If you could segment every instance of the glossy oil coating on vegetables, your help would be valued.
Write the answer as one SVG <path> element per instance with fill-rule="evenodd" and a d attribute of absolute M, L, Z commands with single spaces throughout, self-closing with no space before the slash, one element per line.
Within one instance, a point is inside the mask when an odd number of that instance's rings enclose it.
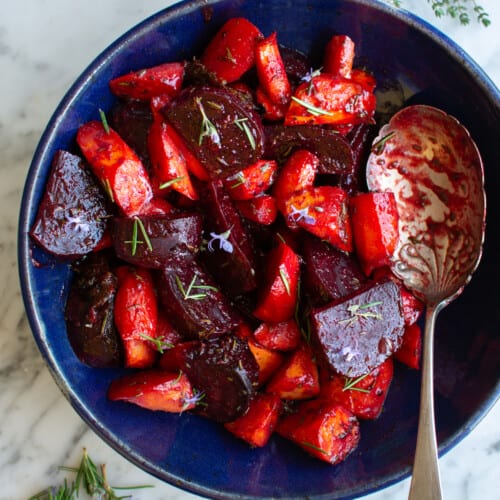
<path fill-rule="evenodd" d="M 75 273 L 66 307 L 68 336 L 77 358 L 91 367 L 122 366 L 125 372 L 110 385 L 107 399 L 137 405 L 151 411 L 190 412 L 222 423 L 229 433 L 253 446 L 264 447 L 273 436 L 290 440 L 313 457 L 334 465 L 344 460 L 358 445 L 362 420 L 379 417 L 392 380 L 394 358 L 414 369 L 419 367 L 421 305 L 388 269 L 397 239 L 397 211 L 389 194 L 367 192 L 364 167 L 378 127 L 374 91 L 377 82 L 368 70 L 356 67 L 356 43 L 346 34 L 333 34 L 325 49 L 322 68 L 312 68 L 307 56 L 280 44 L 280 32 L 263 33 L 246 18 L 230 19 L 194 60 L 165 61 L 158 66 L 115 76 L 109 83 L 116 100 L 111 110 L 96 110 L 96 119 L 79 126 L 74 152 L 59 151 L 31 235 L 36 243 L 52 253 L 72 259 Z"/>

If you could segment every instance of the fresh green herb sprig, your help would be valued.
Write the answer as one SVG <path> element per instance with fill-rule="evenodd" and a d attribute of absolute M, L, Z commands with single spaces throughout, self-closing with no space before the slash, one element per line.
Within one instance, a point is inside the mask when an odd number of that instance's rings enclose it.
<path fill-rule="evenodd" d="M 489 15 L 482 6 L 478 4 L 475 0 L 427 0 L 427 2 L 431 7 L 434 13 L 437 18 L 448 16 L 458 21 L 463 25 L 467 25 L 470 23 L 471 17 L 475 17 L 477 22 L 481 24 L 485 27 L 489 26 L 491 22 Z M 396 7 L 402 7 L 404 2 L 401 0 L 387 0 Z"/>
<path fill-rule="evenodd" d="M 131 497 L 130 495 L 122 496 L 118 496 L 115 490 L 121 489 L 128 490 L 150 488 L 154 486 L 147 485 L 120 487 L 111 487 L 108 482 L 105 463 L 98 468 L 88 454 L 86 448 L 83 448 L 83 455 L 80 463 L 77 468 L 64 466 L 59 467 L 60 470 L 75 473 L 76 475 L 75 479 L 69 484 L 66 478 L 61 486 L 53 487 L 49 487 L 33 496 L 28 500 L 75 500 L 79 498 L 82 489 L 89 495 L 100 500 L 119 500 Z"/>
<path fill-rule="evenodd" d="M 217 288 L 209 285 L 199 284 L 195 284 L 198 276 L 195 274 L 192 279 L 187 288 L 185 288 L 180 279 L 177 275 L 175 277 L 176 283 L 179 289 L 183 296 L 184 300 L 201 300 L 205 298 L 208 294 L 202 292 L 200 293 L 193 293 L 200 290 L 213 291 L 218 291 Z"/>

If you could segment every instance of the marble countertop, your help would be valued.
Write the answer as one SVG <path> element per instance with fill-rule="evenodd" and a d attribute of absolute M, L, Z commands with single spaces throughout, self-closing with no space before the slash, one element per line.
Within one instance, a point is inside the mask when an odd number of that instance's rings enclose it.
<path fill-rule="evenodd" d="M 23 185 L 32 155 L 43 130 L 57 104 L 73 81 L 95 56 L 120 34 L 146 17 L 174 2 L 166 0 L 140 2 L 133 0 L 22 0 L 3 2 L 0 20 L 0 67 L 2 71 L 0 82 L 0 165 L 2 180 L 0 184 L 0 415 L 0 499 L 25 499 L 51 484 L 60 484 L 66 475 L 58 470 L 58 465 L 76 465 L 85 446 L 96 463 L 106 463 L 110 482 L 116 485 L 152 484 L 154 488 L 132 492 L 135 499 L 185 500 L 197 497 L 159 481 L 128 462 L 93 433 L 75 412 L 56 386 L 33 340 L 25 314 L 19 287 L 16 257 L 17 218 Z M 499 499 L 498 476 L 500 472 L 500 404 L 497 404 L 472 432 L 440 461 L 443 487 L 447 499 Z M 436 19 L 427 3 L 420 0 L 404 0 L 404 5 L 435 25 L 464 48 L 485 71 L 496 85 L 500 87 L 500 1 L 483 0 L 479 2 L 489 12 L 493 25 L 486 29 L 474 22 L 466 28 L 449 19 Z M 383 491 L 367 496 L 368 500 L 392 500 L 406 498 L 410 483 L 406 480 Z"/>

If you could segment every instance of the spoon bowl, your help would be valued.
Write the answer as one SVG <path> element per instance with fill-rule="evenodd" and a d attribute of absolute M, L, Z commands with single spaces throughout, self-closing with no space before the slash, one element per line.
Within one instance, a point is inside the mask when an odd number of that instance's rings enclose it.
<path fill-rule="evenodd" d="M 367 165 L 367 183 L 371 191 L 393 191 L 397 202 L 399 219 L 399 242 L 393 257 L 392 270 L 416 296 L 426 303 L 419 424 L 410 493 L 412 499 L 441 499 L 434 414 L 433 373 L 434 328 L 438 312 L 460 294 L 470 279 L 480 260 L 485 231 L 486 207 L 483 166 L 480 154 L 468 131 L 453 117 L 436 108 L 425 105 L 413 105 L 405 108 L 394 115 L 388 124 L 384 125 L 374 143 Z"/>

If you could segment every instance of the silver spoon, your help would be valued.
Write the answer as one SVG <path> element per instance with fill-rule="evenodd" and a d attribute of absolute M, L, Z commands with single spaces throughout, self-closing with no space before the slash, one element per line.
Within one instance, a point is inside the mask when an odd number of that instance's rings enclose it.
<path fill-rule="evenodd" d="M 383 126 L 374 142 L 367 166 L 368 188 L 373 191 L 393 191 L 398 205 L 400 240 L 393 259 L 392 270 L 426 304 L 425 325 L 423 342 L 421 395 L 417 441 L 409 497 L 413 500 L 437 500 L 442 498 L 439 474 L 434 414 L 433 368 L 434 327 L 438 313 L 461 293 L 477 266 L 481 257 L 485 226 L 485 199 L 483 165 L 478 149 L 467 131 L 456 119 L 433 107 L 422 105 L 414 105 L 403 109 L 394 115 L 388 124 Z"/>

